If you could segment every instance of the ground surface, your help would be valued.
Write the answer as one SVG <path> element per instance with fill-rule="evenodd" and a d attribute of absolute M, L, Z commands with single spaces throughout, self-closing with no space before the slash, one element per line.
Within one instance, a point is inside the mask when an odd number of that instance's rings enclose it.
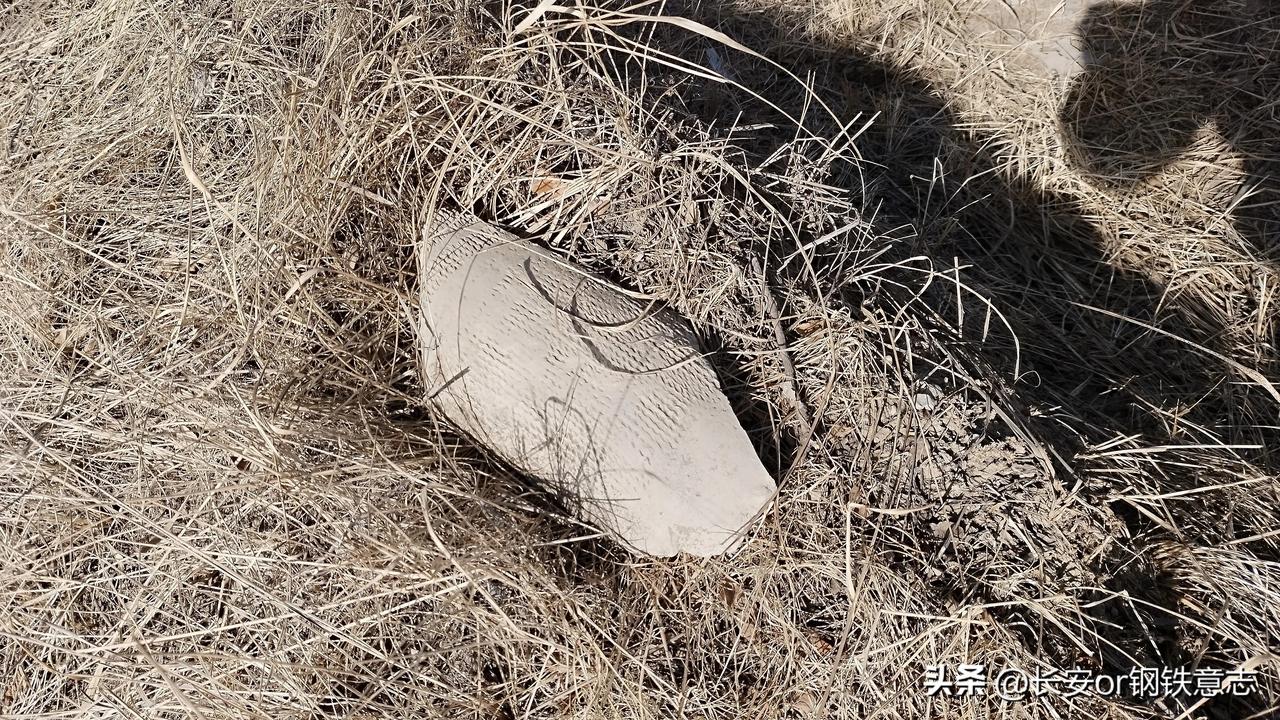
<path fill-rule="evenodd" d="M 1280 702 L 1280 399 L 1276 368 L 1280 25 L 1265 2 L 1064 3 L 1083 67 L 1048 70 L 990 3 L 923 0 L 514 7 L 498 2 L 16 2 L 0 10 L 0 414 L 4 433 L 0 517 L 0 713 L 10 717 L 480 717 L 484 718 L 1271 717 Z M 428 406 L 415 362 L 413 248 L 428 208 L 444 202 L 519 231 L 628 287 L 665 298 L 704 332 L 731 400 L 781 487 L 776 507 L 735 555 L 705 562 L 651 560 L 624 552 L 440 422 Z M 1259 688 L 1245 697 L 926 697 L 925 666 L 962 664 L 1122 673 L 1139 666 L 1258 671 Z M 1033 47 L 1063 35 L 1057 20 L 1030 35 Z M 770 297 L 781 312 L 782 349 L 769 313 Z"/>

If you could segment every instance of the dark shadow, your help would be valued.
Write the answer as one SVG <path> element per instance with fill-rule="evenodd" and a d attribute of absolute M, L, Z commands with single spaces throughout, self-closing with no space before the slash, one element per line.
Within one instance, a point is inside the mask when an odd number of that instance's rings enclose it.
<path fill-rule="evenodd" d="M 1203 326 L 1206 314 L 1186 300 L 1171 298 L 1160 284 L 1109 262 L 1103 241 L 1076 198 L 1040 189 L 1033 180 L 1004 173 L 997 138 L 966 128 L 947 106 L 945 92 L 908 70 L 887 65 L 851 47 L 841 47 L 804 33 L 805 20 L 772 12 L 750 12 L 728 4 L 688 9 L 690 16 L 730 34 L 811 82 L 821 97 L 833 99 L 844 123 L 858 113 L 879 118 L 856 144 L 867 162 L 834 170 L 839 175 L 824 180 L 847 188 L 864 207 L 878 207 L 882 227 L 912 229 L 892 250 L 900 258 L 925 254 L 941 272 L 960 262 L 966 278 L 1002 311 L 1019 340 L 1022 376 L 1019 391 L 1036 405 L 1063 410 L 1045 430 L 1067 445 L 1105 441 L 1120 431 L 1170 443 L 1206 441 L 1192 429 L 1197 425 L 1220 434 L 1225 441 L 1264 446 L 1249 459 L 1275 468 L 1277 459 L 1267 453 L 1275 422 L 1275 403 L 1221 361 L 1145 325 L 1211 348 L 1224 328 Z M 732 136 L 751 164 L 763 162 L 795 137 L 790 122 L 771 107 L 709 80 L 682 94 L 688 107 L 713 126 L 774 123 L 776 131 L 757 130 Z M 792 116 L 803 116 L 814 134 L 832 136 L 839 130 L 835 122 L 804 110 L 806 101 L 795 82 L 758 60 L 735 53 L 731 56 L 743 77 L 771 79 L 760 90 Z M 995 369 L 1013 371 L 1013 344 L 995 323 L 984 339 L 967 326 L 957 341 L 981 352 Z M 928 298 L 940 317 L 955 318 L 954 286 Z M 785 257 L 797 248 L 759 248 L 773 257 Z M 861 287 L 838 288 L 849 301 L 857 301 Z M 976 305 L 965 317 L 982 319 L 982 306 Z M 1072 427 L 1066 434 L 1051 430 L 1052 425 Z M 1187 421 L 1181 424 L 1167 420 L 1173 413 Z"/>
<path fill-rule="evenodd" d="M 878 118 L 856 144 L 865 163 L 837 167 L 822 181 L 846 188 L 856 205 L 877 209 L 877 221 L 886 234 L 899 229 L 888 260 L 926 255 L 939 273 L 963 264 L 965 281 L 996 303 L 1020 343 L 1020 393 L 1034 405 L 1061 409 L 1044 427 L 1072 449 L 1113 438 L 1120 430 L 1159 442 L 1212 442 L 1198 427 L 1239 445 L 1267 445 L 1275 423 L 1275 402 L 1220 360 L 1143 325 L 1213 348 L 1223 328 L 1203 325 L 1208 314 L 1186 300 L 1172 299 L 1161 284 L 1109 262 L 1102 239 L 1075 197 L 1042 190 L 1032 180 L 1005 174 L 997 138 L 967 129 L 948 107 L 944 92 L 907 69 L 892 67 L 857 50 L 805 34 L 805 18 L 789 18 L 776 10 L 747 10 L 726 3 L 715 6 L 667 4 L 668 10 L 721 29 L 809 81 L 837 112 L 838 118 L 822 117 L 792 77 L 750 56 L 718 48 L 738 74 L 791 117 L 802 117 L 813 135 L 833 137 L 858 114 Z M 783 147 L 795 145 L 794 125 L 781 111 L 721 83 L 690 78 L 679 93 L 685 108 L 733 140 L 749 164 L 786 163 Z M 986 304 L 964 299 L 965 329 L 949 339 L 970 348 L 1009 377 L 1015 364 L 1014 343 L 997 321 L 983 329 Z M 830 286 L 810 289 L 857 306 L 873 288 L 841 285 L 836 266 L 828 266 Z M 928 300 L 940 318 L 956 319 L 955 287 L 939 288 Z M 761 247 L 754 249 L 767 258 L 786 258 L 796 247 Z M 1262 449 L 1250 459 L 1275 467 L 1275 459 Z M 814 283 L 796 274 L 776 282 Z M 907 275 L 904 281 L 918 287 L 920 275 Z M 687 38 L 670 43 L 687 51 Z M 705 54 L 686 59 L 707 65 Z M 743 124 L 754 127 L 748 133 L 731 129 Z M 781 198 L 777 206 L 795 205 Z"/>
<path fill-rule="evenodd" d="M 1171 300 L 1161 285 L 1109 262 L 1103 239 L 1075 198 L 1041 189 L 1033 180 L 1006 173 L 997 138 L 968 128 L 948 107 L 945 92 L 909 69 L 893 67 L 854 47 L 811 35 L 807 18 L 725 2 L 714 5 L 667 3 L 665 12 L 688 17 L 724 32 L 805 79 L 837 111 L 835 119 L 818 114 L 796 82 L 758 58 L 716 47 L 720 59 L 778 107 L 712 80 L 688 80 L 679 96 L 687 109 L 734 141 L 749 165 L 767 164 L 795 142 L 794 124 L 776 108 L 798 118 L 817 136 L 833 137 L 859 113 L 879 118 L 856 143 L 866 162 L 831 168 L 822 182 L 847 189 L 856 205 L 880 209 L 876 218 L 888 236 L 893 228 L 910 228 L 891 246 L 889 260 L 925 255 L 939 271 L 961 264 L 967 281 L 993 301 L 1009 322 L 1012 333 L 966 326 L 957 333 L 939 321 L 937 337 L 1010 377 L 1015 363 L 1012 336 L 1018 337 L 1022 375 L 1016 391 L 1040 415 L 1025 419 L 1073 472 L 1085 469 L 1071 459 L 1084 447 L 1131 434 L 1151 445 L 1204 442 L 1197 425 L 1230 441 L 1263 445 L 1250 459 L 1273 467 L 1278 459 L 1265 448 L 1280 446 L 1258 417 L 1275 417 L 1274 402 L 1240 380 L 1222 360 L 1195 351 L 1169 334 L 1211 347 L 1222 329 L 1199 324 L 1206 313 Z M 1102 602 L 1097 607 L 1098 630 L 1116 646 L 1100 649 L 1109 668 L 1192 663 L 1174 617 Z M 1132 553 L 1118 551 L 1097 561 L 1099 576 L 1110 578 L 1109 588 L 1166 607 L 1177 607 L 1177 589 L 1155 569 L 1135 564 Z M 860 303 L 887 304 L 872 288 L 840 284 L 839 258 L 815 256 L 821 288 L 802 275 L 779 279 L 805 288 L 812 296 L 843 301 L 856 318 Z M 939 318 L 957 318 L 954 285 L 923 297 Z M 1119 517 L 1135 538 L 1158 536 L 1158 530 L 1138 513 L 1125 513 Z M 1103 510 L 1114 487 L 1102 482 L 1081 492 Z M 686 37 L 671 39 L 671 51 L 706 66 L 706 56 L 692 56 Z M 777 259 L 795 253 L 797 246 L 754 248 L 762 256 Z M 1043 650 L 1062 663 L 1072 651 L 1062 646 Z M 985 308 L 976 303 L 964 313 L 981 324 Z M 1006 620 L 1012 626 L 1037 622 L 1011 614 Z M 918 287 L 921 276 L 903 273 L 902 282 Z M 777 198 L 779 207 L 795 207 L 788 199 Z M 749 133 L 731 130 L 740 125 L 753 126 Z"/>
<path fill-rule="evenodd" d="M 1259 258 L 1280 263 L 1280 8 L 1268 0 L 1148 0 L 1144 2 L 1102 2 L 1090 7 L 1078 27 L 1086 69 L 1074 82 L 1061 114 L 1074 159 L 1080 168 L 1099 182 L 1123 186 L 1135 186 L 1183 156 L 1200 130 L 1211 122 L 1244 160 L 1245 181 L 1232 216 L 1238 230 Z"/>
<path fill-rule="evenodd" d="M 706 4 L 669 2 L 662 14 L 691 18 L 745 43 L 811 83 L 818 95 L 833 104 L 834 118 L 817 113 L 799 83 L 760 59 L 713 43 L 693 44 L 684 28 L 630 29 L 642 42 L 707 66 L 709 49 L 774 106 L 724 84 L 674 71 L 662 79 L 657 64 L 639 68 L 634 53 L 599 51 L 610 57 L 599 63 L 625 75 L 646 72 L 647 103 L 694 115 L 741 151 L 748 166 L 783 164 L 796 147 L 795 116 L 817 137 L 836 137 L 859 115 L 878 118 L 856 142 L 865 162 L 831 166 L 819 182 L 844 189 L 857 207 L 878 208 L 875 219 L 883 233 L 900 237 L 887 245 L 889 262 L 924 255 L 940 271 L 962 264 L 966 281 L 995 303 L 1011 328 L 982 327 L 986 306 L 957 299 L 953 287 L 938 286 L 922 298 L 937 317 L 936 340 L 1010 378 L 1017 362 L 1022 374 L 1016 389 L 1028 409 L 1024 419 L 1044 445 L 1054 448 L 1073 478 L 1085 476 L 1075 456 L 1086 447 L 1133 434 L 1149 445 L 1204 442 L 1201 426 L 1229 441 L 1263 445 L 1250 459 L 1275 466 L 1265 447 L 1280 448 L 1255 419 L 1275 416 L 1274 404 L 1245 385 L 1223 363 L 1145 325 L 1212 347 L 1222 328 L 1204 327 L 1198 318 L 1212 315 L 1170 300 L 1161 285 L 1109 262 L 1104 240 L 1074 197 L 1043 190 L 1035 181 L 1006 172 L 997 137 L 970 129 L 948 106 L 945 92 L 911 70 L 886 64 L 853 45 L 811 35 L 808 17 L 727 2 Z M 1110 669 L 1225 661 L 1233 647 L 1190 654 L 1184 628 L 1173 616 L 1130 603 L 1103 602 L 1105 593 L 1078 599 L 1097 600 L 1094 630 L 1112 644 L 1098 649 Z M 778 259 L 795 253 L 797 245 L 772 247 L 762 240 L 749 250 L 767 260 L 769 280 L 777 286 L 796 286 L 822 302 L 842 303 L 856 318 L 865 306 L 893 307 L 895 290 L 846 281 L 841 252 L 815 255 L 818 280 L 779 267 Z M 1093 561 L 1108 590 L 1171 609 L 1179 606 L 1177 582 L 1123 549 Z M 780 467 L 795 438 L 764 439 L 762 429 L 775 424 L 765 406 L 751 403 L 751 383 L 719 357 L 722 382 L 770 467 Z M 1026 644 L 1061 666 L 1071 666 L 1074 649 L 1034 616 L 1008 607 L 993 611 L 1008 628 L 1026 627 Z M 601 541 L 561 560 L 572 579 L 613 560 L 611 543 Z M 1161 532 L 1138 512 L 1122 506 L 1116 514 L 1134 539 L 1158 538 Z M 1116 487 L 1101 481 L 1076 490 L 1103 511 Z M 1209 111 L 1202 108 L 1174 129 L 1186 137 Z M 914 558 L 893 558 L 905 572 L 926 572 Z M 773 197 L 774 204 L 802 217 L 792 198 Z M 962 309 L 969 322 L 955 330 L 940 319 L 957 317 Z M 1050 591 L 1060 591 L 1067 581 L 1052 577 L 1045 584 Z M 920 275 L 902 272 L 904 285 L 919 286 Z M 868 504 L 879 505 L 875 487 L 869 489 Z M 730 187 L 740 202 L 758 201 Z M 957 600 L 982 601 L 981 592 Z M 1184 490 L 1173 477 L 1168 491 Z"/>
<path fill-rule="evenodd" d="M 724 339 L 710 329 L 699 343 L 707 353 L 707 360 L 715 371 L 721 387 L 735 414 L 739 418 L 764 466 L 778 483 L 784 482 L 790 461 L 796 451 L 797 438 L 783 430 L 784 419 L 778 417 L 774 407 L 758 396 L 756 380 L 740 360 L 733 357 Z"/>
<path fill-rule="evenodd" d="M 723 6 L 687 9 L 691 17 L 731 34 L 813 84 L 820 96 L 834 100 L 842 123 L 860 113 L 878 118 L 856 144 L 867 162 L 833 169 L 835 176 L 823 180 L 849 189 L 855 203 L 877 208 L 881 227 L 911 229 L 890 250 L 899 259 L 921 254 L 932 259 L 935 270 L 946 271 L 958 260 L 968 281 L 996 304 L 1018 338 L 1022 375 L 1018 390 L 1036 406 L 1061 408 L 1044 431 L 1071 449 L 1112 438 L 1117 431 L 1171 443 L 1205 440 L 1188 429 L 1197 425 L 1222 434 L 1225 441 L 1258 443 L 1269 429 L 1256 427 L 1259 416 L 1274 421 L 1275 405 L 1219 361 L 1143 324 L 1212 348 L 1221 327 L 1203 327 L 1204 312 L 1168 297 L 1162 285 L 1110 263 L 1101 237 L 1075 198 L 1041 189 L 1032 180 L 1003 173 L 998 138 L 967 129 L 948 107 L 944 92 L 912 72 L 870 58 L 856 48 L 837 46 L 803 32 L 804 19 Z M 732 135 L 751 163 L 762 163 L 795 138 L 791 123 L 776 110 L 720 83 L 698 82 L 681 95 L 687 107 L 716 128 L 753 124 L 757 129 Z M 792 116 L 803 116 L 806 99 L 794 81 L 757 59 L 734 53 L 731 57 L 742 77 L 770 78 L 760 90 Z M 993 367 L 1011 374 L 1015 359 L 1011 338 L 996 323 L 971 333 L 968 321 L 961 336 L 952 340 L 980 353 Z M 926 298 L 940 317 L 957 318 L 953 286 Z M 837 122 L 809 111 L 805 122 L 816 135 L 834 136 Z M 834 288 L 850 304 L 862 301 L 866 287 Z M 757 248 L 775 259 L 793 253 L 796 247 Z M 964 317 L 981 322 L 984 308 L 977 303 Z M 1152 408 L 1177 414 L 1189 422 L 1174 424 Z M 1250 458 L 1259 462 L 1275 461 L 1264 450 Z M 772 122 L 774 131 L 758 129 Z"/>

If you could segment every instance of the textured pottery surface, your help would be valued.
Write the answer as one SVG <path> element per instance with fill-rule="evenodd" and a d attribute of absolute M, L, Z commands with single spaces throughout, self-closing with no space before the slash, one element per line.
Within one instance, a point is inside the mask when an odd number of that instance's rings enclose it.
<path fill-rule="evenodd" d="M 560 494 L 585 519 L 609 531 L 635 550 L 655 555 L 714 555 L 735 547 L 741 531 L 768 503 L 776 490 L 701 351 L 688 321 L 671 311 L 631 297 L 611 284 L 539 247 L 467 215 L 440 210 L 428 225 L 418 254 L 424 379 L 433 403 L 465 434 Z"/>

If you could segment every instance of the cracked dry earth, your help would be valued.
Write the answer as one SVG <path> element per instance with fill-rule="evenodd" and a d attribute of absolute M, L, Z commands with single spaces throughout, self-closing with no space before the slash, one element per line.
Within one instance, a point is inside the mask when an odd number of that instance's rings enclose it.
<path fill-rule="evenodd" d="M 990 600 L 1002 601 L 1034 591 L 1095 582 L 1097 578 L 1089 568 L 1092 560 L 1105 550 L 1112 528 L 1062 487 L 1028 443 L 1009 432 L 1005 424 L 985 402 L 949 397 L 921 403 L 926 391 L 906 407 L 890 401 L 867 410 L 873 461 L 881 469 L 899 508 L 905 508 L 932 550 L 924 571 L 931 580 L 946 586 L 949 579 L 978 578 Z"/>
<path fill-rule="evenodd" d="M 964 387 L 947 392 L 925 382 L 914 392 L 865 404 L 856 428 L 844 426 L 832 431 L 832 451 L 858 456 L 882 480 L 853 506 L 860 515 L 871 517 L 904 540 L 903 565 L 929 582 L 950 613 L 965 605 L 976 606 L 981 616 L 997 615 L 1007 627 L 1020 628 L 1025 644 L 1039 646 L 1061 663 L 1091 664 L 1089 647 L 1099 643 L 1080 628 L 1064 629 L 1055 617 L 1079 618 L 1084 629 L 1094 627 L 1080 607 L 1105 595 L 1115 572 L 1130 555 L 1118 540 L 1127 535 L 1123 522 L 1104 504 L 1089 501 L 1064 486 L 1044 452 L 1012 430 L 991 403 Z M 1143 638 L 1104 633 L 1103 654 L 1115 663 L 1114 648 L 1122 652 L 1121 662 L 1146 655 Z M 1105 608 L 1093 614 L 1107 616 L 1116 610 Z"/>

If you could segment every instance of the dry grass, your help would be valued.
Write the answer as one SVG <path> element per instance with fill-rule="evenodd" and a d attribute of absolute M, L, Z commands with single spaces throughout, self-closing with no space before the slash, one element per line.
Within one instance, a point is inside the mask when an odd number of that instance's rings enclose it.
<path fill-rule="evenodd" d="M 1280 133 L 1278 84 L 1232 113 L 1204 117 L 1163 166 L 1136 178 L 1091 178 L 1062 136 L 1072 89 L 1018 74 L 965 36 L 962 8 L 930 0 L 622 6 L 526 9 L 466 0 L 188 2 L 21 0 L 0 11 L 0 289 L 4 484 L 0 484 L 0 708 L 6 717 L 669 717 L 728 718 L 1265 716 L 1280 704 L 1280 489 L 1274 368 L 1278 267 L 1241 220 L 1236 188 Z M 441 426 L 424 403 L 414 360 L 412 248 L 426 214 L 438 202 L 461 206 L 525 232 L 632 287 L 667 298 L 719 344 L 727 388 L 782 483 L 779 504 L 737 556 L 701 563 L 631 557 Z M 985 698 L 925 698 L 922 666 L 965 662 L 1021 667 L 1256 666 L 1263 688 L 1246 700 L 1140 702 L 1084 696 L 1008 704 Z M 1191 36 L 1181 51 L 1231 73 L 1262 66 L 1274 44 L 1226 55 Z M 794 407 L 766 298 L 779 304 L 803 409 Z M 1141 103 L 1118 103 L 1119 123 L 1144 121 Z"/>

